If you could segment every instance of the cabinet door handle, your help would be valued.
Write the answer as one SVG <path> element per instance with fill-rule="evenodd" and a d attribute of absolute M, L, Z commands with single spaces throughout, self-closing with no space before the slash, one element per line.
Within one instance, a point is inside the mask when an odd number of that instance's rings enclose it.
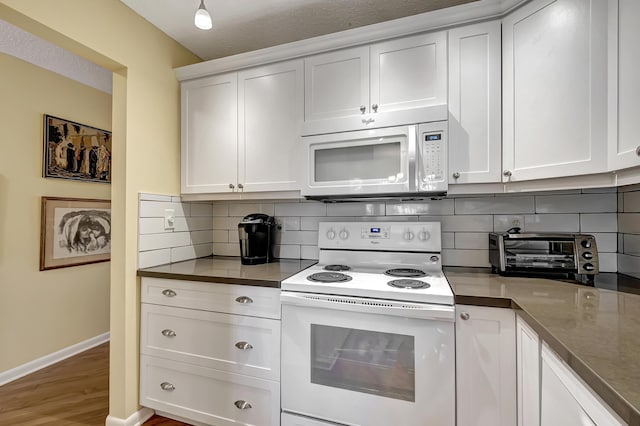
<path fill-rule="evenodd" d="M 360 108 L 361 113 L 364 114 L 365 114 L 366 110 L 366 106 L 365 105 L 361 105 Z"/>
<path fill-rule="evenodd" d="M 235 301 L 242 304 L 249 304 L 253 303 L 253 300 L 249 297 L 245 296 L 241 296 L 237 298 L 236 297 Z"/>
<path fill-rule="evenodd" d="M 168 297 L 174 297 L 178 294 L 176 292 L 170 289 L 166 289 L 162 291 L 162 294 Z"/>
<path fill-rule="evenodd" d="M 377 113 L 378 107 L 378 105 L 376 104 L 374 104 L 371 106 L 374 113 Z"/>
<path fill-rule="evenodd" d="M 160 384 L 160 386 L 163 390 L 167 391 L 171 391 L 175 390 L 175 386 L 168 382 L 164 382 Z"/>
<path fill-rule="evenodd" d="M 467 321 L 465 320 L 469 320 L 470 316 L 469 313 L 465 312 L 462 312 L 460 315 L 460 317 L 461 319 Z"/>
<path fill-rule="evenodd" d="M 512 172 L 509 170 L 505 170 L 504 169 L 503 174 L 506 177 L 510 177 L 512 176 Z"/>
<path fill-rule="evenodd" d="M 239 189 L 243 189 L 243 187 L 244 189 L 243 184 L 239 183 L 238 186 Z"/>
<path fill-rule="evenodd" d="M 252 406 L 247 402 L 243 400 L 238 400 L 234 402 L 234 405 L 239 409 L 243 410 L 252 408 Z"/>
<path fill-rule="evenodd" d="M 639 145 L 636 149 L 636 155 L 639 156 L 640 156 L 640 147 Z"/>
<path fill-rule="evenodd" d="M 245 350 L 252 349 L 253 347 L 252 345 L 247 342 L 243 341 L 239 341 L 241 342 L 237 342 L 235 345 L 238 349 Z"/>
<path fill-rule="evenodd" d="M 176 334 L 173 330 L 167 329 L 163 329 L 165 330 L 162 330 L 161 334 L 167 337 L 175 337 L 176 335 Z"/>
<path fill-rule="evenodd" d="M 453 172 L 453 177 L 454 179 L 458 179 L 460 177 L 460 173 L 459 172 L 455 172 L 454 174 Z"/>
<path fill-rule="evenodd" d="M 235 185 L 231 183 L 228 185 L 229 188 L 233 190 L 235 187 Z"/>

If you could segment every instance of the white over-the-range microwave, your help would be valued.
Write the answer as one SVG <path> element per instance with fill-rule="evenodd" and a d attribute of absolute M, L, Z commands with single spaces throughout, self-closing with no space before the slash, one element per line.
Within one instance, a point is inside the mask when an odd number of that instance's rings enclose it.
<path fill-rule="evenodd" d="M 302 195 L 310 199 L 324 199 L 404 197 L 420 197 L 446 194 L 448 188 L 447 157 L 447 120 L 427 123 L 302 137 L 303 158 Z"/>

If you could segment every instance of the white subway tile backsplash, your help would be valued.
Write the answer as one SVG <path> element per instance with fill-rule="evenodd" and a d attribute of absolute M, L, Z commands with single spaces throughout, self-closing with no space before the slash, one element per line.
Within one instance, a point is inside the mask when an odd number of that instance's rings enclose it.
<path fill-rule="evenodd" d="M 600 232 L 618 232 L 617 213 L 604 213 L 602 214 L 580 214 L 580 231 L 585 233 Z"/>
<path fill-rule="evenodd" d="M 632 192 L 627 192 L 623 194 L 623 208 L 622 212 L 640 212 L 640 191 L 634 191 Z"/>
<path fill-rule="evenodd" d="M 191 239 L 191 244 L 194 245 L 204 244 L 213 242 L 213 234 L 211 230 L 205 230 L 201 231 L 190 231 Z"/>
<path fill-rule="evenodd" d="M 484 249 L 488 250 L 488 233 L 455 232 L 455 249 Z"/>
<path fill-rule="evenodd" d="M 617 272 L 617 253 L 599 253 L 599 272 Z"/>
<path fill-rule="evenodd" d="M 598 252 L 617 253 L 617 233 L 589 233 L 595 237 Z"/>
<path fill-rule="evenodd" d="M 172 233 L 152 234 L 139 235 L 139 251 L 145 251 L 191 245 L 190 232 L 170 232 Z"/>
<path fill-rule="evenodd" d="M 170 230 L 165 230 L 164 223 L 164 218 L 139 218 L 139 228 L 138 230 L 139 234 L 149 234 L 156 233 L 173 232 Z"/>
<path fill-rule="evenodd" d="M 277 243 L 274 247 L 274 257 L 279 258 L 301 259 L 301 249 L 300 245 L 277 245 Z"/>
<path fill-rule="evenodd" d="M 623 238 L 624 254 L 635 256 L 640 256 L 640 235 L 628 234 L 623 234 Z"/>
<path fill-rule="evenodd" d="M 171 202 L 172 200 L 172 196 L 170 195 L 164 195 L 145 193 L 139 193 L 139 200 L 156 201 Z"/>
<path fill-rule="evenodd" d="M 455 200 L 455 215 L 468 214 L 515 214 L 534 213 L 534 196 L 513 196 L 511 197 L 493 197 L 471 198 L 459 198 Z"/>
<path fill-rule="evenodd" d="M 282 244 L 286 245 L 295 244 L 301 245 L 299 244 L 310 245 L 317 244 L 318 240 L 318 231 L 281 231 L 276 234 L 276 244 Z"/>
<path fill-rule="evenodd" d="M 212 233 L 212 242 L 217 243 L 225 243 L 229 242 L 229 231 L 227 230 L 213 230 Z"/>
<path fill-rule="evenodd" d="M 488 250 L 469 250 L 447 249 L 443 249 L 442 254 L 442 261 L 444 266 L 458 266 L 481 267 L 490 267 Z"/>
<path fill-rule="evenodd" d="M 622 233 L 640 234 L 640 213 L 618 213 L 618 231 Z"/>
<path fill-rule="evenodd" d="M 617 193 L 617 188 L 615 187 L 604 187 L 600 188 L 590 188 L 582 189 L 581 192 L 585 194 L 589 194 L 608 193 Z"/>
<path fill-rule="evenodd" d="M 385 216 L 385 203 L 383 202 L 374 203 L 360 202 L 354 202 L 352 203 L 337 203 L 327 204 L 326 208 L 327 210 L 327 216 Z"/>
<path fill-rule="evenodd" d="M 386 202 L 386 216 L 409 215 L 454 215 L 454 199 L 440 199 L 421 202 L 408 202 L 404 203 L 400 202 Z"/>
<path fill-rule="evenodd" d="M 213 205 L 210 203 L 197 203 L 191 203 L 190 211 L 190 215 L 193 217 L 203 216 L 204 217 L 212 218 L 213 214 Z"/>
<path fill-rule="evenodd" d="M 239 242 L 235 242 L 223 243 L 213 243 L 213 254 L 221 256 L 240 256 Z"/>
<path fill-rule="evenodd" d="M 301 217 L 276 217 L 276 223 L 280 226 L 281 230 L 286 231 L 297 231 L 301 230 Z"/>
<path fill-rule="evenodd" d="M 524 229 L 525 220 L 523 215 L 494 215 L 494 232 L 502 233 L 512 228 L 517 227 Z"/>
<path fill-rule="evenodd" d="M 237 229 L 238 223 L 242 222 L 242 217 L 219 217 L 213 216 L 213 229 Z"/>
<path fill-rule="evenodd" d="M 318 259 L 319 255 L 317 246 L 308 246 L 304 245 L 300 247 L 301 259 Z"/>
<path fill-rule="evenodd" d="M 164 217 L 165 213 L 165 209 L 173 209 L 175 217 L 182 217 L 190 215 L 190 203 L 177 203 L 173 202 L 151 201 L 141 200 L 139 203 L 139 217 Z"/>
<path fill-rule="evenodd" d="M 266 214 L 270 216 L 274 215 L 274 203 L 251 203 L 247 204 L 233 204 L 229 205 L 228 216 L 238 216 L 243 217 L 253 213 L 259 213 Z"/>
<path fill-rule="evenodd" d="M 177 217 L 174 222 L 174 231 L 177 232 L 187 231 L 204 230 L 209 230 L 213 229 L 213 219 L 210 217 Z"/>
<path fill-rule="evenodd" d="M 305 231 L 318 231 L 318 224 L 321 222 L 345 222 L 354 221 L 358 219 L 354 217 L 328 217 L 323 216 L 319 217 L 300 217 L 300 230 Z"/>
<path fill-rule="evenodd" d="M 144 252 L 139 252 L 138 257 L 138 268 L 146 268 L 166 264 L 171 262 L 171 249 L 167 248 L 166 249 L 146 251 Z"/>
<path fill-rule="evenodd" d="M 442 232 L 441 234 L 441 238 L 442 248 L 449 248 L 453 249 L 455 246 L 455 233 L 451 232 Z"/>
<path fill-rule="evenodd" d="M 523 229 L 529 232 L 579 232 L 580 228 L 580 221 L 579 214 L 539 214 L 535 215 L 525 215 Z"/>
<path fill-rule="evenodd" d="M 212 244 L 208 243 L 208 244 L 193 245 L 189 246 L 173 248 L 171 250 L 171 262 L 177 262 L 197 258 L 204 257 L 212 255 L 213 251 Z"/>
<path fill-rule="evenodd" d="M 562 195 L 542 196 L 535 196 L 535 213 L 573 213 L 577 212 L 584 213 L 600 213 L 617 212 L 617 195 L 614 193 L 603 193 L 599 194 Z"/>
<path fill-rule="evenodd" d="M 275 207 L 275 216 L 326 216 L 327 210 L 326 204 L 315 202 L 309 202 L 307 203 L 287 203 L 277 204 Z"/>
<path fill-rule="evenodd" d="M 461 215 L 457 216 L 420 216 L 419 221 L 432 221 L 441 223 L 441 230 L 448 232 L 493 232 L 493 216 L 489 215 Z"/>
<path fill-rule="evenodd" d="M 179 203 L 182 201 L 180 196 L 172 196 L 171 199 L 172 197 L 172 202 Z"/>
<path fill-rule="evenodd" d="M 213 217 L 229 216 L 228 211 L 229 213 L 229 205 L 227 204 L 223 204 L 215 203 L 214 201 L 213 205 L 212 210 Z"/>
<path fill-rule="evenodd" d="M 632 276 L 640 279 L 640 257 L 623 254 L 618 253 L 618 272 L 624 274 Z"/>

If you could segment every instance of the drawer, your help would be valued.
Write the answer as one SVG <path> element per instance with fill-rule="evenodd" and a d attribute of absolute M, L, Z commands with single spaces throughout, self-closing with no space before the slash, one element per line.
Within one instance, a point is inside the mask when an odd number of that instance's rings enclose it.
<path fill-rule="evenodd" d="M 279 299 L 280 289 L 253 286 L 189 281 L 143 277 L 141 287 L 141 302 L 147 303 L 178 307 L 269 318 L 280 319 L 280 303 Z"/>
<path fill-rule="evenodd" d="M 143 303 L 141 309 L 141 353 L 201 366 L 278 381 L 280 380 L 280 321 L 276 320 L 163 306 Z"/>
<path fill-rule="evenodd" d="M 141 405 L 178 416 L 217 426 L 236 426 L 241 425 L 278 426 L 280 421 L 280 387 L 278 382 L 255 378 L 148 356 L 141 355 L 140 401 Z"/>

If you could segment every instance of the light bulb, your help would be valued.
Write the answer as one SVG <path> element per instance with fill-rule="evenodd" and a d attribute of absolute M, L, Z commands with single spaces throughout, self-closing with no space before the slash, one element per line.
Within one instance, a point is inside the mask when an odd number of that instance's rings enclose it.
<path fill-rule="evenodd" d="M 202 0 L 199 7 L 195 14 L 194 23 L 197 28 L 205 30 L 208 30 L 212 28 L 212 21 L 211 17 L 206 8 L 204 4 L 204 0 Z"/>

